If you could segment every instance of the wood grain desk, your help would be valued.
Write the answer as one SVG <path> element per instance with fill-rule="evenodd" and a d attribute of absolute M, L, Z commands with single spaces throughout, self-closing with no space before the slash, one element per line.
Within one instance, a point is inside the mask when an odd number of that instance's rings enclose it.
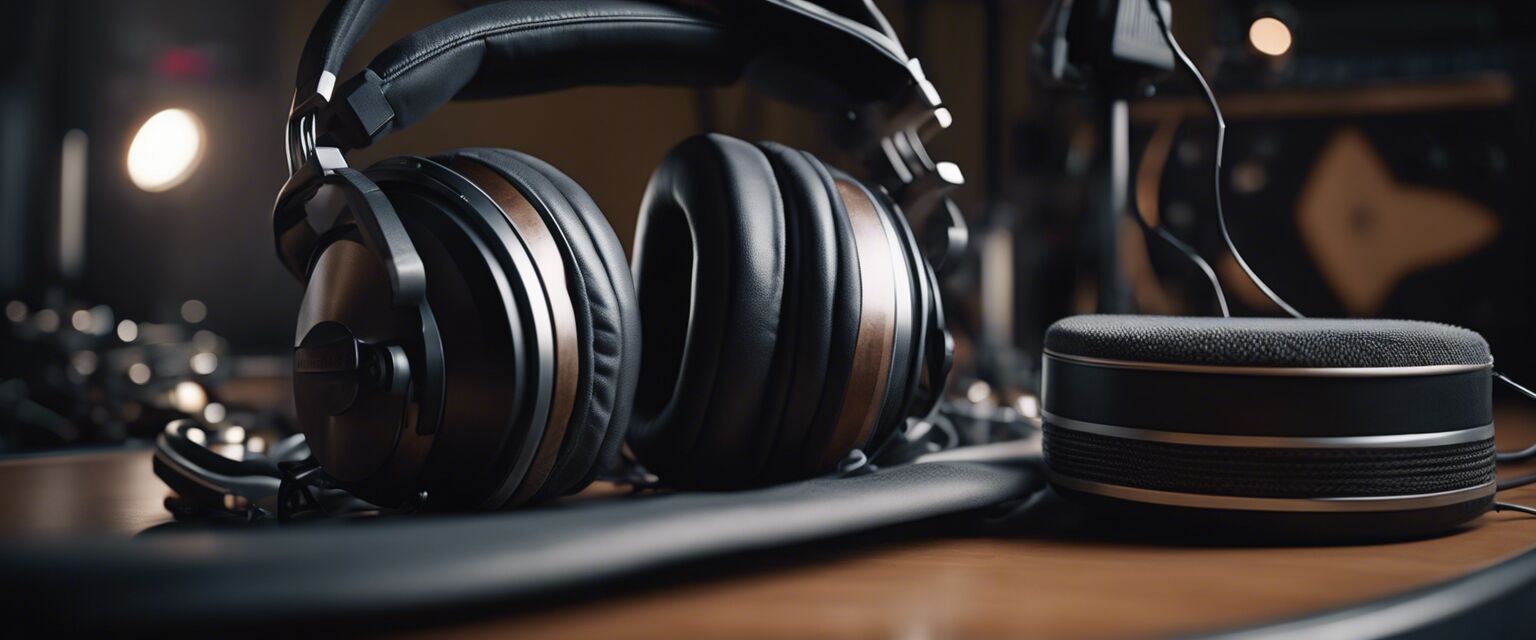
<path fill-rule="evenodd" d="M 771 638 L 1127 637 L 1162 636 L 1245 626 L 1369 600 L 1462 575 L 1536 546 L 1536 519 L 1511 513 L 1489 514 L 1466 532 L 1430 540 L 1371 546 L 1284 548 L 1181 547 L 1142 543 L 1031 537 L 976 537 L 885 542 L 868 549 L 846 549 L 738 576 L 696 580 L 500 618 L 478 618 L 447 629 L 430 629 L 430 636 L 587 638 L 596 637 L 657 638 L 696 637 Z M 130 534 L 170 519 L 160 504 L 167 491 L 150 472 L 148 451 L 49 456 L 0 462 L 0 537 L 91 532 Z M 1536 441 L 1536 415 L 1502 412 L 1498 424 L 1503 450 Z M 1536 504 L 1536 485 L 1500 494 L 1504 501 Z M 1535 465 L 1500 470 L 1507 475 L 1536 472 Z"/>

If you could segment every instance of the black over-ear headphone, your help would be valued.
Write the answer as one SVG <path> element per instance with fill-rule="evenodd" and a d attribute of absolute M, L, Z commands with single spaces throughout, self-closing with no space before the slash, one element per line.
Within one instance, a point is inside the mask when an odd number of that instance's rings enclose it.
<path fill-rule="evenodd" d="M 496 3 L 470 10 L 405 37 L 338 88 L 334 76 L 354 43 L 386 3 L 378 0 L 335 0 L 325 9 L 303 52 L 288 133 L 291 177 L 276 200 L 273 221 L 279 258 L 307 287 L 297 321 L 294 388 L 299 421 L 320 466 L 341 486 L 378 505 L 425 501 L 444 508 L 499 508 L 578 491 L 614 461 L 626 435 L 637 459 L 672 485 L 710 488 L 754 485 L 826 472 L 855 449 L 881 442 L 913 416 L 929 412 L 947 374 L 951 349 L 927 252 L 954 250 L 964 242 L 940 190 L 955 179 L 924 152 L 922 135 L 949 125 L 936 93 L 868 2 L 843 3 L 851 18 L 800 0 L 735 3 L 715 13 L 631 0 Z M 861 182 L 799 150 L 712 134 L 684 140 L 656 168 L 641 206 L 631 273 L 618 240 L 591 198 L 569 177 L 537 158 L 509 149 L 463 149 L 429 157 L 393 157 L 362 171 L 347 167 L 341 154 L 419 120 L 449 99 L 507 97 L 590 84 L 719 84 L 743 73 L 758 87 L 814 108 L 846 112 L 882 106 L 887 126 L 870 156 L 883 162 L 872 183 Z M 938 201 L 945 214 L 920 246 L 902 214 Z"/>

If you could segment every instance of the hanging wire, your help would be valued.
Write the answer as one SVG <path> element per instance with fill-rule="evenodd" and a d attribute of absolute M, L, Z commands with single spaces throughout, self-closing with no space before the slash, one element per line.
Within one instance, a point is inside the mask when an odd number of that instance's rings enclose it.
<path fill-rule="evenodd" d="M 1212 90 L 1193 62 L 1178 44 L 1171 30 L 1170 22 L 1163 14 L 1157 0 L 1149 0 L 1164 39 L 1181 64 L 1186 73 L 1200 88 L 1215 119 L 1216 135 L 1213 176 L 1215 206 L 1220 233 L 1231 255 L 1250 281 L 1254 284 L 1276 305 L 1295 318 L 1305 318 L 1302 314 L 1276 294 L 1256 273 L 1242 256 L 1230 235 L 1222 202 L 1221 178 L 1226 128 L 1224 117 Z M 1197 263 L 1214 281 L 1215 276 L 1203 259 L 1199 259 Z M 1221 296 L 1219 280 L 1215 282 L 1222 305 L 1224 317 L 1231 317 Z"/>
<path fill-rule="evenodd" d="M 1143 232 L 1157 235 L 1163 241 L 1179 251 L 1202 271 L 1211 284 L 1222 317 L 1230 318 L 1231 314 L 1221 285 L 1216 273 L 1211 266 L 1195 249 L 1173 235 L 1160 225 L 1154 227 L 1145 220 L 1138 208 L 1132 216 Z"/>

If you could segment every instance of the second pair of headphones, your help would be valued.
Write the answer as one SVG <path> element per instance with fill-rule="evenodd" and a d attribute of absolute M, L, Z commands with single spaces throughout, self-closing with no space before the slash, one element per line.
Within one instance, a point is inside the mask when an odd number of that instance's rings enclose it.
<path fill-rule="evenodd" d="M 827 472 L 853 451 L 882 441 L 913 417 L 930 411 L 952 355 L 930 256 L 964 241 L 952 205 L 941 197 L 945 178 L 923 148 L 923 133 L 949 125 L 936 93 L 868 2 L 841 3 L 840 12 L 799 0 L 736 3 L 714 12 L 640 1 L 499 2 L 462 13 L 401 39 L 340 87 L 335 75 L 351 47 L 386 3 L 376 0 L 335 0 L 325 9 L 303 52 L 288 137 L 291 176 L 274 206 L 274 230 L 280 259 L 306 286 L 296 328 L 294 390 L 299 420 L 318 463 L 340 486 L 378 505 L 425 502 L 442 508 L 502 508 L 580 490 L 614 462 L 626 438 L 638 460 L 672 486 L 715 488 L 755 485 Z M 719 84 L 743 74 L 763 91 L 833 113 L 884 113 L 871 157 L 887 161 L 872 181 L 860 181 L 799 150 L 707 133 L 675 146 L 654 172 L 641 204 L 632 267 L 602 213 L 578 183 L 542 160 L 514 150 L 482 148 L 385 160 L 362 172 L 346 166 L 342 154 L 420 119 L 450 99 L 508 97 L 589 84 Z M 920 244 L 901 206 L 931 208 L 936 199 L 947 222 Z"/>

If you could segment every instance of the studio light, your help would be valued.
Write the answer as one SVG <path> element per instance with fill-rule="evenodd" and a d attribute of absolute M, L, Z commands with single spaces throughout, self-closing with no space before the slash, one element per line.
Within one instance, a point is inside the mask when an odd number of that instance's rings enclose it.
<path fill-rule="evenodd" d="M 183 109 L 166 109 L 152 116 L 140 127 L 129 148 L 127 159 L 128 174 L 135 185 L 147 192 L 165 191 L 183 183 L 196 167 L 202 155 L 204 145 L 202 125 L 195 115 Z"/>
<path fill-rule="evenodd" d="M 1293 38 L 1289 27 L 1279 19 L 1272 17 L 1263 17 L 1255 20 L 1251 25 L 1249 31 L 1249 40 L 1254 49 L 1263 54 L 1277 57 L 1285 54 L 1291 49 Z"/>

